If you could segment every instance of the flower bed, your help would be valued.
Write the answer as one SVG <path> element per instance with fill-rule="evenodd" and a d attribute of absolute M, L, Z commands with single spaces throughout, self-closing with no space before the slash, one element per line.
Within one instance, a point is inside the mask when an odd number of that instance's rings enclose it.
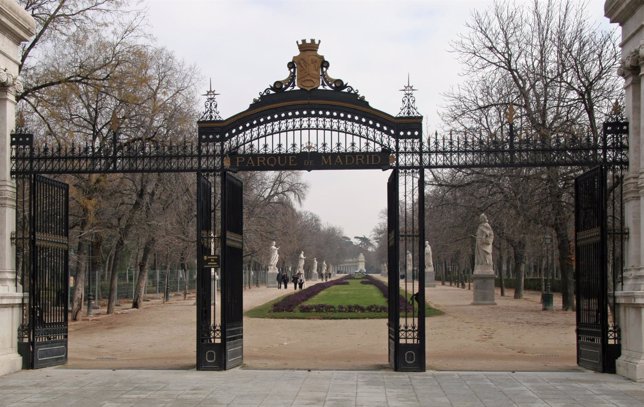
<path fill-rule="evenodd" d="M 298 307 L 299 312 L 308 312 L 331 313 L 359 313 L 372 312 L 374 313 L 387 312 L 387 306 L 379 305 L 371 305 L 365 306 L 354 304 L 356 305 L 341 305 L 337 306 L 325 304 L 317 304 L 309 305 L 303 304 Z"/>
<path fill-rule="evenodd" d="M 366 279 L 370 282 L 366 283 L 364 280 L 360 283 L 365 284 L 372 284 L 376 286 L 381 292 L 386 299 L 388 299 L 388 286 L 384 282 L 369 275 L 366 275 Z M 412 312 L 412 304 L 410 304 L 404 296 L 399 296 L 399 307 L 400 311 Z"/>
<path fill-rule="evenodd" d="M 286 297 L 272 306 L 272 312 L 293 312 L 297 306 L 308 300 L 327 288 L 337 285 L 346 285 L 350 283 L 347 280 L 347 276 L 338 279 L 316 284 L 303 290 L 299 290 L 293 294 Z"/>

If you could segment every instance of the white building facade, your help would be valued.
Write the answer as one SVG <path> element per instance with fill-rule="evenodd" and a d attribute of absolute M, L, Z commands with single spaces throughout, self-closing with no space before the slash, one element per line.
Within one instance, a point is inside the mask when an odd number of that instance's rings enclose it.
<path fill-rule="evenodd" d="M 624 186 L 624 197 L 628 235 L 626 261 L 622 291 L 616 293 L 622 338 L 621 342 L 622 350 L 616 366 L 618 374 L 637 381 L 644 381 L 644 250 L 642 236 L 644 229 L 644 158 L 642 152 L 642 142 L 644 131 L 642 126 L 643 98 L 642 80 L 644 60 L 644 0 L 606 0 L 605 5 L 605 14 L 612 23 L 618 23 L 621 27 L 622 40 L 620 44 L 622 52 L 622 63 L 619 72 L 625 81 L 626 110 L 625 114 L 630 126 L 629 143 L 629 167 Z"/>
<path fill-rule="evenodd" d="M 13 0 L 0 0 L 0 375 L 6 374 L 22 369 L 22 359 L 17 352 L 17 334 L 21 316 L 22 289 L 18 284 L 15 265 L 15 246 L 11 238 L 15 231 L 16 190 L 15 184 L 10 175 L 10 135 L 15 126 L 15 93 L 21 91 L 22 84 L 18 76 L 20 57 L 20 44 L 35 34 L 35 23 L 32 17 Z"/>

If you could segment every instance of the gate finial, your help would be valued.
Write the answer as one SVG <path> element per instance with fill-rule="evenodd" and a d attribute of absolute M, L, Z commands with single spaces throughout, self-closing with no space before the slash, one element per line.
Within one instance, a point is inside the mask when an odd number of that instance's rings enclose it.
<path fill-rule="evenodd" d="M 404 88 L 399 90 L 403 92 L 402 105 L 400 112 L 397 116 L 400 117 L 418 117 L 422 116 L 418 111 L 416 107 L 415 100 L 414 92 L 417 91 L 410 83 L 410 76 L 408 72 L 408 79 L 407 84 L 402 87 Z"/>
<path fill-rule="evenodd" d="M 210 79 L 209 89 L 206 93 L 201 95 L 206 97 L 205 105 L 205 109 L 202 115 L 199 120 L 202 121 L 223 120 L 218 110 L 218 104 L 217 106 L 216 96 L 219 95 L 212 87 L 212 79 Z"/>

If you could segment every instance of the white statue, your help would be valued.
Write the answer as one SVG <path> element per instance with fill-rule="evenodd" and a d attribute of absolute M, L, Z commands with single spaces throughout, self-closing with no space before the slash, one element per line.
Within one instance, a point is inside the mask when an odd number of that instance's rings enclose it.
<path fill-rule="evenodd" d="M 316 258 L 313 259 L 312 272 L 315 273 L 317 272 L 317 262 Z"/>
<path fill-rule="evenodd" d="M 430 245 L 428 241 L 426 241 L 425 244 L 425 264 L 426 272 L 429 268 L 433 268 L 432 250 Z"/>
<path fill-rule="evenodd" d="M 412 255 L 410 251 L 407 251 L 406 258 L 406 271 L 407 273 L 411 273 L 413 270 L 413 262 Z"/>
<path fill-rule="evenodd" d="M 327 270 L 327 268 L 326 261 L 324 260 L 321 267 L 322 267 L 321 269 L 322 275 L 325 275 Z"/>
<path fill-rule="evenodd" d="M 366 272 L 365 259 L 363 253 L 360 253 L 358 257 L 358 268 L 357 272 Z"/>
<path fill-rule="evenodd" d="M 298 261 L 297 269 L 297 273 L 304 273 L 304 266 L 305 258 L 302 250 L 301 252 Z"/>
<path fill-rule="evenodd" d="M 273 268 L 276 268 L 277 263 L 279 259 L 279 248 L 275 246 L 275 241 L 273 241 L 271 246 L 270 249 L 270 255 L 269 266 Z"/>
<path fill-rule="evenodd" d="M 479 224 L 476 236 L 475 265 L 492 265 L 492 249 L 494 234 L 485 214 L 481 214 L 479 220 Z"/>

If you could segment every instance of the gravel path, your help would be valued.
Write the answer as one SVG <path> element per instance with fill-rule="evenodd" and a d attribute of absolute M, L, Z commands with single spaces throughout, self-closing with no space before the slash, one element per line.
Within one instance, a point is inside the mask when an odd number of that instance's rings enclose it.
<path fill-rule="evenodd" d="M 538 293 L 527 292 L 525 299 L 515 300 L 511 296 L 501 297 L 497 294 L 497 306 L 472 306 L 472 291 L 441 285 L 427 289 L 427 298 L 431 304 L 444 311 L 445 315 L 427 319 L 427 369 L 443 370 L 530 371 L 577 369 L 575 357 L 575 313 L 559 311 L 542 312 Z M 70 323 L 69 368 L 156 369 L 189 369 L 195 366 L 195 327 L 196 313 L 194 295 L 185 300 L 178 295 L 165 305 L 158 300 L 147 301 L 143 310 L 130 310 L 124 302 L 116 315 L 100 315 Z M 266 369 L 348 369 L 356 370 L 385 368 L 387 363 L 387 320 L 279 320 L 244 318 L 244 361 L 247 368 Z M 255 288 L 244 290 L 244 310 L 249 309 L 286 293 L 283 289 Z M 560 298 L 556 297 L 555 307 L 560 309 Z"/>

